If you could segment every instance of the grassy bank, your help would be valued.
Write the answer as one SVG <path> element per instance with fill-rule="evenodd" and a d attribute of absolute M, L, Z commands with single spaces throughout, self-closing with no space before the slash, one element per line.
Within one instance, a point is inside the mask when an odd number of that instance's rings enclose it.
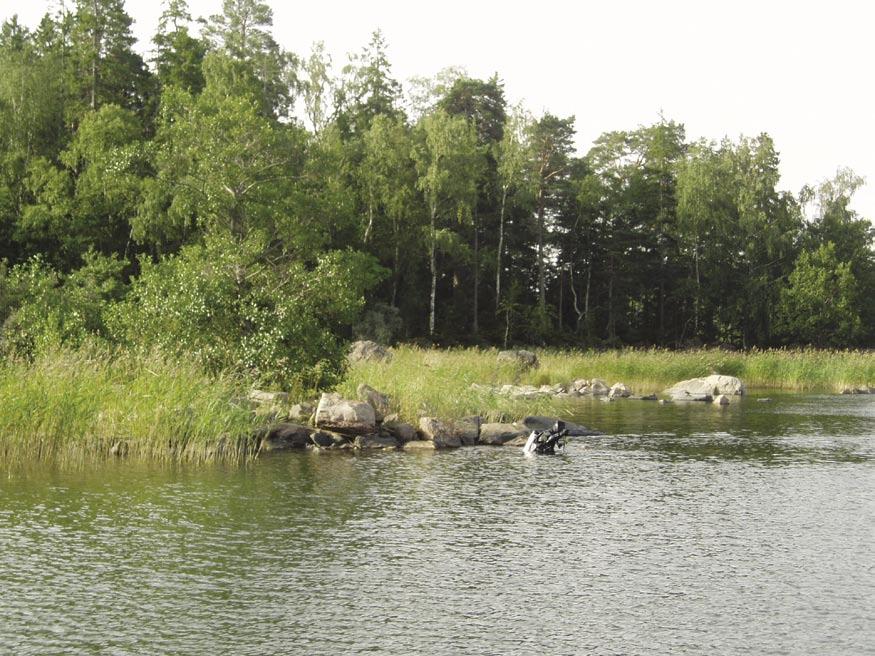
<path fill-rule="evenodd" d="M 548 399 L 532 401 L 513 401 L 496 395 L 477 393 L 469 388 L 472 383 L 495 385 L 507 383 L 539 385 L 571 382 L 580 378 L 602 378 L 609 385 L 619 381 L 631 386 L 636 394 L 657 392 L 681 380 L 716 373 L 737 376 L 749 387 L 801 391 L 839 392 L 842 388 L 875 383 L 875 352 L 803 350 L 731 352 L 716 350 L 676 352 L 663 350 L 573 351 L 539 350 L 540 368 L 523 372 L 510 364 L 497 363 L 497 350 L 463 349 L 439 350 L 402 346 L 395 350 L 395 356 L 391 363 L 358 363 L 351 368 L 340 391 L 354 396 L 357 384 L 364 382 L 390 395 L 397 411 L 408 420 L 423 414 L 451 417 L 480 414 L 491 419 L 514 418 L 527 414 L 546 413 L 557 410 L 561 403 Z"/>
<path fill-rule="evenodd" d="M 217 443 L 224 437 L 222 458 L 244 458 L 251 446 L 236 439 L 251 433 L 255 419 L 247 406 L 233 403 L 232 399 L 245 397 L 246 385 L 234 378 L 209 376 L 192 364 L 168 361 L 156 356 L 141 356 L 99 348 L 59 352 L 39 358 L 36 362 L 7 362 L 0 365 L 0 463 L 8 464 L 30 459 L 61 460 L 121 453 L 131 457 L 189 460 L 216 458 Z"/>
<path fill-rule="evenodd" d="M 31 362 L 10 361 L 0 364 L 0 465 L 21 461 L 111 457 L 116 453 L 155 460 L 185 460 L 242 459 L 252 454 L 253 442 L 239 438 L 250 435 L 261 421 L 246 403 L 234 400 L 247 397 L 248 383 L 234 376 L 211 376 L 193 364 L 96 347 L 70 351 L 60 351 Z M 338 391 L 353 398 L 359 383 L 366 383 L 390 395 L 394 410 L 413 423 L 423 414 L 452 419 L 477 414 L 491 421 L 516 419 L 528 414 L 555 414 L 572 402 L 552 399 L 516 400 L 471 389 L 471 383 L 498 385 L 507 383 L 539 385 L 571 382 L 579 378 L 603 378 L 609 385 L 621 380 L 639 394 L 659 391 L 682 379 L 716 373 L 739 376 L 749 387 L 788 390 L 838 392 L 843 388 L 875 384 L 875 352 L 773 351 L 737 353 L 709 350 L 676 353 L 660 350 L 603 352 L 539 351 L 540 368 L 526 371 L 496 360 L 497 350 L 461 349 L 444 350 L 397 347 L 392 363 L 360 363 L 352 366 Z"/>

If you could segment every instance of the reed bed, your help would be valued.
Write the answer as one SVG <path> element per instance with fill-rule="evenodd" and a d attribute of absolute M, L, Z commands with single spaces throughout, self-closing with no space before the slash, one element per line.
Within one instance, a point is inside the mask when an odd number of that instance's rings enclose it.
<path fill-rule="evenodd" d="M 60 351 L 41 357 L 35 362 L 6 362 L 0 365 L 0 461 L 8 464 L 26 460 L 55 460 L 74 459 L 84 456 L 124 456 L 163 460 L 192 460 L 239 459 L 249 457 L 253 448 L 249 441 L 256 419 L 247 404 L 234 400 L 245 398 L 248 385 L 233 376 L 210 376 L 191 363 L 170 361 L 156 355 L 141 355 L 93 346 L 75 351 Z"/>

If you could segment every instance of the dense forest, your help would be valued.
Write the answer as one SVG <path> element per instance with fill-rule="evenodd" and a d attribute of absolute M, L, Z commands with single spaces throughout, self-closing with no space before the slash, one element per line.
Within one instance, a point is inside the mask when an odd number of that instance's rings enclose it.
<path fill-rule="evenodd" d="M 260 0 L 224 0 L 222 13 L 194 22 L 183 0 L 167 0 L 148 58 L 138 54 L 123 0 L 76 0 L 74 9 L 46 15 L 36 27 L 6 19 L 0 36 L 0 349 L 6 358 L 29 358 L 95 341 L 197 359 L 213 370 L 240 370 L 283 383 L 331 384 L 340 370 L 344 340 L 355 336 L 446 344 L 534 344 L 583 347 L 725 345 L 740 348 L 798 345 L 871 347 L 875 339 L 875 262 L 872 224 L 848 207 L 862 180 L 849 170 L 794 194 L 779 189 L 779 155 L 769 135 L 689 142 L 682 124 L 672 121 L 602 134 L 583 157 L 574 151 L 575 117 L 537 116 L 507 102 L 500 77 L 473 79 L 457 68 L 403 85 L 394 76 L 380 32 L 342 66 L 336 67 L 319 43 L 307 55 L 284 51 L 272 36 L 272 10 Z"/>

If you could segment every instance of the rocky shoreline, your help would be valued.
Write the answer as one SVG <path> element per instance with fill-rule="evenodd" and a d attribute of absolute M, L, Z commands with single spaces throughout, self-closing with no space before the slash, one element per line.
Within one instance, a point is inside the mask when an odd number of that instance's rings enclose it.
<path fill-rule="evenodd" d="M 418 426 L 403 421 L 396 415 L 390 413 L 390 398 L 367 384 L 360 384 L 357 390 L 357 399 L 347 399 L 336 393 L 323 393 L 317 404 L 297 403 L 284 414 L 290 419 L 261 430 L 256 436 L 260 453 L 295 449 L 348 450 L 391 449 L 414 450 L 438 450 L 480 445 L 523 447 L 530 431 L 548 429 L 559 418 L 542 416 L 529 416 L 518 422 L 509 423 L 485 422 L 478 416 L 450 419 L 427 416 L 420 417 Z M 635 397 L 629 387 L 620 382 L 609 387 L 600 379 L 581 380 L 569 384 L 538 387 L 509 385 L 495 386 L 472 385 L 472 389 L 485 394 L 498 394 L 520 399 L 528 399 L 548 395 L 565 398 L 592 395 L 608 400 L 621 399 L 657 400 L 657 396 Z M 744 395 L 744 385 L 737 378 L 725 376 L 711 376 L 706 378 L 683 381 L 665 391 L 667 398 L 661 402 L 712 402 L 718 405 L 728 405 L 730 396 Z M 253 391 L 250 400 L 263 408 L 278 408 L 288 403 L 288 396 L 280 392 Z M 600 431 L 566 421 L 571 438 L 601 435 Z"/>

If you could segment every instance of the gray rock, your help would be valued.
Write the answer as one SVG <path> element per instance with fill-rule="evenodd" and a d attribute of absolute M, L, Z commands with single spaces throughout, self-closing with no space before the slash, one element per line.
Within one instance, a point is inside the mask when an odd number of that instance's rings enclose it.
<path fill-rule="evenodd" d="M 478 416 L 466 417 L 451 423 L 451 427 L 460 440 L 463 446 L 473 446 L 478 443 L 480 436 L 482 419 Z"/>
<path fill-rule="evenodd" d="M 389 414 L 389 397 L 366 384 L 362 383 L 357 387 L 357 395 L 360 400 L 369 404 L 374 410 L 376 422 L 382 422 L 385 416 Z"/>
<path fill-rule="evenodd" d="M 527 433 L 534 430 L 549 430 L 560 418 L 544 416 L 528 416 L 523 419 L 522 424 Z M 569 436 L 575 437 L 598 436 L 603 435 L 602 432 L 571 422 L 566 421 L 565 426 Z"/>
<path fill-rule="evenodd" d="M 359 449 L 394 449 L 398 447 L 399 443 L 394 437 L 376 434 L 372 435 L 360 435 L 356 437 L 353 443 L 354 448 Z"/>
<path fill-rule="evenodd" d="M 506 442 L 503 446 L 507 446 L 524 447 L 528 439 L 528 435 L 522 435 Z"/>
<path fill-rule="evenodd" d="M 480 439 L 481 444 L 497 446 L 501 446 L 516 438 L 528 435 L 529 431 L 526 427 L 519 424 L 497 423 L 486 423 L 481 426 Z"/>
<path fill-rule="evenodd" d="M 523 369 L 539 368 L 539 361 L 535 353 L 525 350 L 507 350 L 498 352 L 497 361 L 500 363 L 509 363 L 514 364 Z"/>
<path fill-rule="evenodd" d="M 674 402 L 699 402 L 712 403 L 713 397 L 709 394 L 695 394 L 683 391 L 681 391 L 672 395 L 670 400 Z"/>
<path fill-rule="evenodd" d="M 600 379 L 592 379 L 590 382 L 590 393 L 596 396 L 606 396 L 609 394 L 610 390 L 604 381 Z"/>
<path fill-rule="evenodd" d="M 617 382 L 610 388 L 609 393 L 609 398 L 627 398 L 631 396 L 631 390 L 623 383 Z"/>
<path fill-rule="evenodd" d="M 391 436 L 398 440 L 399 442 L 404 443 L 415 440 L 417 436 L 416 428 L 411 424 L 395 420 L 384 421 L 381 427 L 382 432 Z"/>
<path fill-rule="evenodd" d="M 722 406 L 729 405 L 730 401 L 729 397 L 724 394 L 720 394 L 713 398 L 713 404 Z"/>
<path fill-rule="evenodd" d="M 337 433 L 333 433 L 328 431 L 316 430 L 311 433 L 310 439 L 313 444 L 321 448 L 340 448 L 347 444 L 349 440 L 346 436 Z"/>
<path fill-rule="evenodd" d="M 257 390 L 251 390 L 249 393 L 249 400 L 260 405 L 276 405 L 287 404 L 289 400 L 289 396 L 288 393 L 282 392 L 273 392 Z"/>
<path fill-rule="evenodd" d="M 745 394 L 745 388 L 741 380 L 735 377 L 714 374 L 703 378 L 698 378 L 682 381 L 665 390 L 664 394 L 673 398 L 678 397 L 685 400 L 691 400 L 686 397 L 712 397 L 722 394 L 729 396 Z"/>
<path fill-rule="evenodd" d="M 393 355 L 388 348 L 370 340 L 361 340 L 353 343 L 350 348 L 348 359 L 352 362 L 359 362 L 363 361 L 370 362 L 391 362 Z"/>
<path fill-rule="evenodd" d="M 264 452 L 306 448 L 311 443 L 310 436 L 312 431 L 308 427 L 293 423 L 282 423 L 274 426 L 264 432 L 261 438 L 260 450 Z"/>
<path fill-rule="evenodd" d="M 571 385 L 571 389 L 575 392 L 581 395 L 590 393 L 590 384 L 589 380 L 583 379 L 576 379 Z"/>
<path fill-rule="evenodd" d="M 456 432 L 453 426 L 436 418 L 430 417 L 422 417 L 420 421 L 419 431 L 420 435 L 423 439 L 434 443 L 435 448 L 457 448 L 462 446 L 462 440 Z"/>
<path fill-rule="evenodd" d="M 322 428 L 348 434 L 369 434 L 375 432 L 376 419 L 373 407 L 368 403 L 344 399 L 337 393 L 323 393 L 316 411 L 315 424 L 318 428 Z"/>
<path fill-rule="evenodd" d="M 437 448 L 434 442 L 430 440 L 413 440 L 403 444 L 401 448 L 405 450 L 416 451 L 433 451 Z"/>
<path fill-rule="evenodd" d="M 302 402 L 291 406 L 288 413 L 288 419 L 293 422 L 304 422 L 308 423 L 312 421 L 316 406 L 310 403 Z"/>

